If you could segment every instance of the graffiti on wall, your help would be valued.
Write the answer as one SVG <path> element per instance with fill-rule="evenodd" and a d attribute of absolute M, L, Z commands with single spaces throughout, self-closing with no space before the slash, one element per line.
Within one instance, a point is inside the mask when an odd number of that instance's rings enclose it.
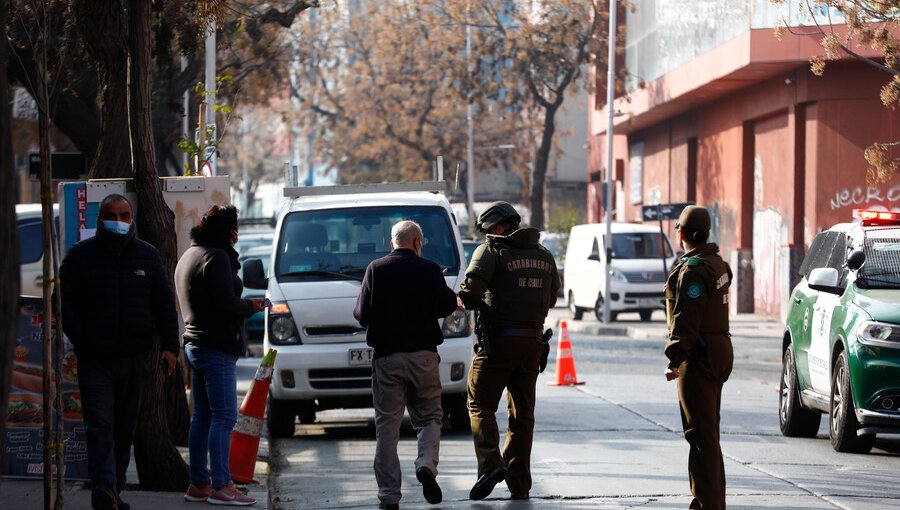
<path fill-rule="evenodd" d="M 900 211 L 900 183 L 891 187 L 886 190 L 879 186 L 858 186 L 854 188 L 846 188 L 835 193 L 830 201 L 831 210 L 836 210 L 848 207 L 858 207 L 860 206 L 888 208 L 894 211 Z"/>
<path fill-rule="evenodd" d="M 781 297 L 789 295 L 790 290 L 786 270 L 790 266 L 788 258 L 788 227 L 781 213 L 773 208 L 754 211 L 753 235 L 754 293 L 755 309 L 759 312 L 776 315 L 780 313 Z"/>

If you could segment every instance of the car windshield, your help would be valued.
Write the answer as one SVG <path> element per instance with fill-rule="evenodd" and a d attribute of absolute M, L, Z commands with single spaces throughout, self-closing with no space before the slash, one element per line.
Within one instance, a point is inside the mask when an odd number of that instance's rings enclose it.
<path fill-rule="evenodd" d="M 277 278 L 328 280 L 352 278 L 361 278 L 370 262 L 391 252 L 391 227 L 401 220 L 412 220 L 420 225 L 424 235 L 422 253 L 423 257 L 432 260 L 452 274 L 458 273 L 460 267 L 459 250 L 450 218 L 444 208 L 431 206 L 386 206 L 382 207 L 348 208 L 292 212 L 285 217 L 276 255 L 275 274 Z"/>
<path fill-rule="evenodd" d="M 663 256 L 663 249 L 666 257 L 672 257 L 672 251 L 667 239 L 662 244 L 660 241 L 661 234 L 652 232 L 643 232 L 641 233 L 627 233 L 613 234 L 612 253 L 613 258 L 629 259 L 660 258 Z"/>
<path fill-rule="evenodd" d="M 857 284 L 864 288 L 900 288 L 900 227 L 890 229 L 867 231 L 863 249 L 865 256 L 865 262 L 857 274 Z"/>

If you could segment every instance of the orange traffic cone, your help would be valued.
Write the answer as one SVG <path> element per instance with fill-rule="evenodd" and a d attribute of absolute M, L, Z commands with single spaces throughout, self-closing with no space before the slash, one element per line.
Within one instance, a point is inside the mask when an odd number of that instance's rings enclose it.
<path fill-rule="evenodd" d="M 557 377 L 555 382 L 549 382 L 548 385 L 579 385 L 585 382 L 577 380 L 571 344 L 566 321 L 561 321 L 560 326 L 561 330 L 558 343 L 557 357 Z"/>
<path fill-rule="evenodd" d="M 260 482 L 253 478 L 258 450 L 269 386 L 273 372 L 275 356 L 277 351 L 270 349 L 262 361 L 250 388 L 240 407 L 236 423 L 231 435 L 229 465 L 233 482 L 247 484 Z"/>

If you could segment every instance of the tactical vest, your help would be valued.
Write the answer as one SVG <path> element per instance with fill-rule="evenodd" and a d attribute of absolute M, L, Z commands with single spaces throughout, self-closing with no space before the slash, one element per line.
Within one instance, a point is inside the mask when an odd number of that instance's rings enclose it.
<path fill-rule="evenodd" d="M 489 286 L 490 296 L 486 296 L 485 301 L 489 306 L 490 323 L 497 326 L 521 326 L 541 328 L 550 306 L 552 281 L 554 277 L 555 261 L 550 251 L 540 245 L 527 248 L 517 248 L 505 243 L 499 239 L 493 238 L 488 241 L 487 249 L 491 251 L 496 263 L 494 274 Z"/>

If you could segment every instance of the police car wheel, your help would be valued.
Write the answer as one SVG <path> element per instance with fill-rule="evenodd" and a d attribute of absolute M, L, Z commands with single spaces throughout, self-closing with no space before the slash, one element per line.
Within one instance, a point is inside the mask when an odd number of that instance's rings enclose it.
<path fill-rule="evenodd" d="M 784 354 L 779 399 L 779 422 L 782 435 L 790 437 L 813 437 L 817 435 L 821 420 L 821 413 L 804 409 L 801 404 L 793 355 L 792 346 L 789 345 Z"/>
<path fill-rule="evenodd" d="M 570 290 L 568 297 L 568 306 L 569 312 L 571 319 L 576 320 L 581 320 L 583 316 L 583 309 L 576 306 L 574 299 L 574 295 Z"/>
<path fill-rule="evenodd" d="M 872 447 L 875 439 L 874 435 L 857 436 L 857 431 L 860 426 L 856 418 L 850 381 L 849 363 L 846 351 L 842 351 L 835 364 L 832 376 L 830 407 L 830 438 L 833 449 L 838 452 L 855 453 L 867 453 Z"/>

